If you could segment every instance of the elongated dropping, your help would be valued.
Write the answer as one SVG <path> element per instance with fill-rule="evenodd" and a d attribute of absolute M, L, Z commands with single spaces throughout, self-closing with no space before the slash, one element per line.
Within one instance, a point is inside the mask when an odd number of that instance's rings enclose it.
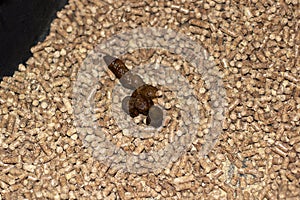
<path fill-rule="evenodd" d="M 146 98 L 153 99 L 157 97 L 156 92 L 157 94 L 158 89 L 156 87 L 146 84 L 144 85 L 143 85 L 134 91 L 132 95 L 134 97 L 138 95 L 141 95 L 145 97 Z"/>
<path fill-rule="evenodd" d="M 113 57 L 109 55 L 105 55 L 103 59 L 108 67 L 120 81 L 123 87 L 133 90 L 134 90 L 145 84 L 141 77 L 139 75 L 133 74 L 128 69 L 123 61 L 117 58 Z"/>
<path fill-rule="evenodd" d="M 152 100 L 141 95 L 137 95 L 136 97 L 132 97 L 131 100 L 132 101 L 134 102 L 134 107 L 138 110 L 140 114 L 147 115 L 151 106 L 154 104 Z"/>
<path fill-rule="evenodd" d="M 130 70 L 125 66 L 125 65 L 123 61 L 117 58 L 107 55 L 105 56 L 103 57 L 105 58 L 103 58 L 105 62 L 109 69 L 113 72 L 115 76 L 119 79 L 126 73 Z"/>
<path fill-rule="evenodd" d="M 123 61 L 117 58 L 113 57 L 109 55 L 105 55 L 103 59 L 108 67 L 120 81 L 123 87 L 130 89 L 134 91 L 131 96 L 125 97 L 122 101 L 122 109 L 133 118 L 141 114 L 147 116 L 147 124 L 150 124 L 155 127 L 159 127 L 162 122 L 162 111 L 157 107 L 153 107 L 154 103 L 153 104 L 153 99 L 157 97 L 156 93 L 159 90 L 155 87 L 144 83 L 143 79 L 139 75 L 133 74 L 128 69 Z M 151 114 L 149 112 L 150 108 L 152 108 Z"/>

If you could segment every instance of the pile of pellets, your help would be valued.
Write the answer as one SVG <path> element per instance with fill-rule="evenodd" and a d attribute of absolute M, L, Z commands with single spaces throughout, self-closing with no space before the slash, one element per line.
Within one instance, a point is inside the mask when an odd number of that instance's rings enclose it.
<path fill-rule="evenodd" d="M 300 58 L 299 54 L 300 36 L 300 12 L 298 0 L 246 0 L 210 0 L 198 1 L 194 0 L 156 1 L 70 0 L 68 5 L 58 13 L 45 40 L 32 48 L 33 57 L 28 60 L 25 65 L 19 65 L 19 70 L 11 77 L 4 77 L 0 85 L 0 199 L 175 199 L 300 199 Z M 99 41 L 126 29 L 130 30 L 141 26 L 167 28 L 180 32 L 201 43 L 213 58 L 218 68 L 224 75 L 223 79 L 228 99 L 228 106 L 222 132 L 215 146 L 207 156 L 200 157 L 198 153 L 201 149 L 201 141 L 193 143 L 185 154 L 162 170 L 138 174 L 114 169 L 94 157 L 91 150 L 85 147 L 73 123 L 74 115 L 72 107 L 72 84 L 76 79 L 78 70 L 89 52 L 93 50 Z M 127 65 L 133 67 L 152 59 L 156 60 L 163 55 L 158 52 L 145 59 L 138 53 L 124 56 Z M 209 97 L 200 76 L 189 74 L 188 79 L 204 98 L 203 107 Z M 127 143 L 128 151 L 135 151 L 142 141 L 132 141 L 120 133 L 115 143 L 121 140 L 120 145 Z M 173 64 L 181 73 L 185 73 L 184 61 Z M 109 97 L 98 89 L 99 102 Z M 146 140 L 158 145 L 163 139 L 150 139 Z M 98 123 L 107 123 L 104 118 Z M 149 151 L 156 147 L 149 145 Z"/>

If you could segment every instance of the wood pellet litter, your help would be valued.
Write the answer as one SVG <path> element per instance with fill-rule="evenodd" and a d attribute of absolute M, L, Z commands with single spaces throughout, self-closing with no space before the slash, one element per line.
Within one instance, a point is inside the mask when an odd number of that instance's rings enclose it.
<path fill-rule="evenodd" d="M 300 58 L 299 54 L 300 36 L 300 12 L 298 0 L 208 0 L 142 1 L 132 0 L 128 1 L 70 0 L 68 5 L 57 14 L 57 18 L 52 22 L 50 32 L 46 39 L 32 48 L 33 57 L 28 60 L 25 66 L 19 64 L 19 70 L 11 77 L 4 77 L 0 87 L 0 199 L 135 199 L 300 199 Z M 201 119 L 196 123 L 200 124 L 197 136 L 184 154 L 165 168 L 144 173 L 133 173 L 111 167 L 104 162 L 98 159 L 93 148 L 97 148 L 92 137 L 82 138 L 74 124 L 74 110 L 72 106 L 72 85 L 84 60 L 100 41 L 121 31 L 134 29 L 138 27 L 158 27 L 171 29 L 200 42 L 212 57 L 216 66 L 222 73 L 228 104 L 224 121 L 222 126 L 223 130 L 211 151 L 205 156 L 199 156 L 210 118 L 209 114 L 210 108 L 207 103 L 211 97 L 207 91 L 207 86 L 198 74 L 181 58 L 159 50 L 138 51 L 125 54 L 122 58 L 128 67 L 132 68 L 159 60 L 164 65 L 170 66 L 185 76 L 195 91 L 195 96 L 202 101 L 199 107 Z M 160 134 L 141 140 L 128 135 L 116 126 L 115 122 L 100 115 L 109 109 L 113 88 L 117 81 L 112 73 L 107 72 L 100 81 L 105 87 L 105 91 L 100 88 L 96 91 L 95 100 L 98 111 L 97 121 L 103 126 L 107 128 L 106 137 L 125 151 L 137 153 L 163 148 L 172 139 L 172 135 L 181 122 L 176 109 L 176 96 L 166 88 L 161 87 L 161 98 L 157 98 L 155 104 L 159 105 L 178 121 L 166 116 Z M 143 118 L 136 118 L 134 123 L 145 126 Z M 86 139 L 92 143 L 90 147 L 85 146 Z"/>

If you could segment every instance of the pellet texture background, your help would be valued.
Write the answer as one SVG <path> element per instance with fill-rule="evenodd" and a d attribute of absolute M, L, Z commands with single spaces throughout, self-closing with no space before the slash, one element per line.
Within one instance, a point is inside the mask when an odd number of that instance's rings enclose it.
<path fill-rule="evenodd" d="M 166 199 L 300 199 L 300 58 L 299 54 L 300 36 L 300 12 L 298 0 L 176 0 L 172 1 L 134 0 L 125 1 L 101 0 L 70 0 L 68 5 L 57 14 L 57 18 L 52 22 L 50 32 L 46 39 L 32 48 L 33 57 L 29 59 L 25 65 L 19 65 L 19 70 L 11 77 L 4 77 L 0 85 L 0 200 L 41 199 Z M 80 66 L 88 54 L 100 41 L 121 31 L 133 29 L 141 26 L 169 28 L 186 35 L 202 44 L 212 57 L 218 68 L 224 75 L 223 79 L 228 99 L 228 106 L 222 132 L 213 150 L 205 157 L 197 156 L 201 146 L 201 140 L 193 143 L 186 153 L 179 160 L 162 170 L 141 174 L 131 173 L 113 169 L 96 159 L 90 149 L 84 147 L 73 123 L 74 115 L 72 104 L 72 83 L 76 78 Z M 144 143 L 140 141 L 131 142 L 124 133 L 118 135 L 117 141 L 112 135 L 106 134 L 116 143 L 129 145 L 122 147 L 128 151 L 139 151 L 139 146 L 144 145 L 150 149 L 164 145 L 163 140 L 147 139 Z M 145 58 L 139 52 L 123 55 L 127 66 L 133 67 L 152 59 L 159 59 L 162 53 L 147 52 Z M 201 95 L 206 93 L 205 85 L 199 85 L 201 77 L 189 73 L 182 60 L 169 64 L 184 74 L 190 74 L 188 78 Z M 108 93 L 102 93 L 100 88 L 98 96 L 100 112 L 105 112 Z M 114 79 L 113 75 L 107 74 L 108 88 Z M 99 123 L 109 127 L 109 121 L 104 118 Z M 172 108 L 171 104 L 157 103 Z"/>

